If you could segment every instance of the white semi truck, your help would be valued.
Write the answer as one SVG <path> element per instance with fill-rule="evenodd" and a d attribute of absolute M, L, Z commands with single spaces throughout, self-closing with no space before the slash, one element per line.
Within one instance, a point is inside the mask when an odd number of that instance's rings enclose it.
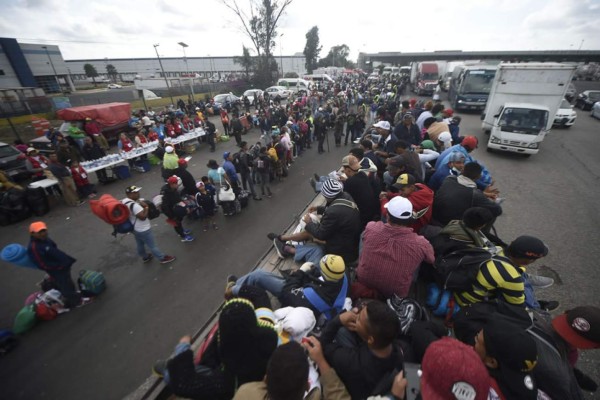
<path fill-rule="evenodd" d="M 495 150 L 514 152 L 529 155 L 538 153 L 540 144 L 552 126 L 554 118 L 575 72 L 575 66 L 556 63 L 502 63 L 498 67 L 482 119 L 482 129 L 490 135 L 488 143 L 488 151 Z"/>

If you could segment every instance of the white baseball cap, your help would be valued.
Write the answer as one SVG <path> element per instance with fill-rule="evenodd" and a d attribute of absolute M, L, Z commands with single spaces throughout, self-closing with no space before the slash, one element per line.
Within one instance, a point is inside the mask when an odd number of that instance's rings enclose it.
<path fill-rule="evenodd" d="M 382 120 L 373 125 L 375 128 L 379 128 L 387 130 L 390 130 L 391 128 L 390 124 L 388 121 Z"/>
<path fill-rule="evenodd" d="M 408 219 L 412 217 L 413 209 L 412 203 L 408 199 L 401 196 L 396 196 L 391 200 L 384 206 L 389 214 L 394 217 L 400 219 Z"/>
<path fill-rule="evenodd" d="M 165 150 L 168 153 L 172 153 L 174 150 L 175 149 L 171 146 L 167 146 L 166 145 Z"/>

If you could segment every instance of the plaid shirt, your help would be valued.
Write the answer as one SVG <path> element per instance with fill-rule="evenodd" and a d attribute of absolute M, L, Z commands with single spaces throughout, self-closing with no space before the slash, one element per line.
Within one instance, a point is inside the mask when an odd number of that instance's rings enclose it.
<path fill-rule="evenodd" d="M 415 273 L 422 262 L 434 263 L 434 252 L 430 243 L 423 237 L 413 232 L 412 228 L 388 224 L 379 221 L 369 223 L 365 228 L 362 247 L 357 271 L 358 281 L 367 286 L 378 291 L 382 295 L 387 298 L 395 294 L 402 297 L 407 296 L 411 285 L 415 277 Z"/>

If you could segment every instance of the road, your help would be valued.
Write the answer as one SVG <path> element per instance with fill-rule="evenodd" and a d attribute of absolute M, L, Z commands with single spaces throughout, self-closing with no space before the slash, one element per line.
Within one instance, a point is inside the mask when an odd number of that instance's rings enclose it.
<path fill-rule="evenodd" d="M 0 364 L 1 397 L 13 399 L 118 399 L 131 392 L 148 376 L 153 362 L 168 355 L 181 335 L 194 332 L 221 302 L 225 276 L 230 273 L 242 274 L 252 268 L 254 263 L 269 246 L 265 233 L 282 230 L 312 197 L 307 181 L 314 171 L 327 172 L 336 167 L 348 148 L 332 148 L 330 153 L 319 157 L 314 148 L 295 163 L 286 182 L 274 185 L 274 198 L 252 203 L 243 214 L 226 220 L 219 216 L 220 230 L 203 233 L 193 224 L 197 239 L 192 243 L 180 243 L 172 230 L 159 219 L 154 228 L 160 247 L 179 259 L 164 267 L 155 262 L 145 265 L 136 257 L 133 237 L 114 239 L 110 235 L 111 228 L 90 214 L 87 205 L 76 209 L 57 206 L 43 219 L 49 224 L 50 234 L 62 248 L 79 260 L 74 269 L 85 268 L 101 270 L 107 277 L 109 288 L 96 302 L 38 326 L 22 338 L 19 348 L 4 358 Z M 600 165 L 597 136 L 600 122 L 589 117 L 587 112 L 578 111 L 578 119 L 571 129 L 554 129 L 544 142 L 539 154 L 526 158 L 511 154 L 487 153 L 478 115 L 462 114 L 461 134 L 476 134 L 481 144 L 473 155 L 487 165 L 504 197 L 504 213 L 497 222 L 498 234 L 507 241 L 521 234 L 537 235 L 549 245 L 550 255 L 531 267 L 530 271 L 554 277 L 558 284 L 537 294 L 540 299 L 558 299 L 562 304 L 557 312 L 582 304 L 600 304 L 596 292 L 599 282 L 595 262 L 600 256 L 598 228 L 600 221 L 596 200 L 600 195 Z M 11 326 L 13 317 L 41 278 L 40 272 L 3 265 L 0 269 L 0 326 Z M 136 174 L 128 180 L 100 189 L 121 198 L 124 187 L 134 183 L 143 187 L 142 195 L 149 197 L 157 193 L 160 185 L 160 173 L 156 169 L 146 174 Z M 27 243 L 27 222 L 0 230 L 0 246 L 13 242 Z M 592 376 L 600 377 L 600 354 L 587 351 L 579 360 L 580 367 Z M 204 173 L 210 153 L 204 148 L 193 156 L 190 169 L 197 179 Z M 219 146 L 219 151 L 234 148 L 230 142 Z M 256 140 L 258 134 L 252 131 L 247 139 Z"/>

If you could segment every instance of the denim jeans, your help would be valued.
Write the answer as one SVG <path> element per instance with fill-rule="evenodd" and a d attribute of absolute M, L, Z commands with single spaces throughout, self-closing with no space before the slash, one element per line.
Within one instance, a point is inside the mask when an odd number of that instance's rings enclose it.
<path fill-rule="evenodd" d="M 157 246 L 154 239 L 151 229 L 145 230 L 147 231 L 139 232 L 134 230 L 134 235 L 136 242 L 137 248 L 137 252 L 140 257 L 145 258 L 147 254 L 145 247 L 146 245 L 150 251 L 157 259 L 161 260 L 165 255 Z"/>
<path fill-rule="evenodd" d="M 250 285 L 259 287 L 273 294 L 274 296 L 279 297 L 282 293 L 285 282 L 284 278 L 278 275 L 261 270 L 257 270 L 241 277 L 237 280 L 235 285 L 232 289 L 233 294 L 237 296 L 241 287 L 245 285 Z"/>
<path fill-rule="evenodd" d="M 203 375 L 209 377 L 213 371 L 209 368 L 205 366 L 198 364 L 200 365 L 195 365 L 195 373 Z M 186 343 L 178 343 L 175 349 L 175 351 L 172 357 L 173 358 L 178 355 L 191 348 L 190 344 Z M 170 378 L 168 369 L 166 369 L 163 374 L 163 379 L 164 383 L 168 385 L 170 382 Z"/>
<path fill-rule="evenodd" d="M 294 258 L 295 262 L 311 262 L 315 265 L 319 265 L 321 258 L 325 255 L 323 247 L 317 244 L 313 243 L 307 243 L 309 244 L 300 245 L 296 246 L 296 252 Z"/>
<path fill-rule="evenodd" d="M 540 305 L 535 297 L 533 286 L 530 283 L 528 274 L 523 274 L 524 284 L 525 305 L 532 309 L 541 309 Z"/>

